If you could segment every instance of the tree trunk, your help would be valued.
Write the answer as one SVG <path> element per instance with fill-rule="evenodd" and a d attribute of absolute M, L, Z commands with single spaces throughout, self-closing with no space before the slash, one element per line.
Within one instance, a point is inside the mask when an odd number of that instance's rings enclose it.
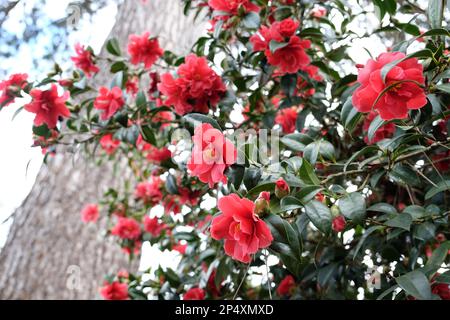
<path fill-rule="evenodd" d="M 80 219 L 80 211 L 84 204 L 97 201 L 108 186 L 120 185 L 120 173 L 114 178 L 110 166 L 97 167 L 82 158 L 74 160 L 71 154 L 65 153 L 57 155 L 41 168 L 31 192 L 14 214 L 14 220 L 6 243 L 0 255 L 0 299 L 88 299 L 99 298 L 98 290 L 105 274 L 115 273 L 122 268 L 137 271 L 137 261 L 130 265 L 126 255 L 112 239 L 104 238 L 101 234 L 105 220 L 95 224 L 84 225 Z M 125 0 L 119 10 L 115 25 L 111 33 L 125 47 L 129 34 L 150 31 L 151 35 L 159 36 L 161 47 L 180 54 L 187 53 L 194 41 L 205 27 L 193 21 L 192 17 L 184 17 L 182 10 L 182 2 L 177 0 L 152 0 L 145 4 L 137 0 Z M 96 78 L 97 84 L 109 83 L 107 74 L 99 74 Z"/>

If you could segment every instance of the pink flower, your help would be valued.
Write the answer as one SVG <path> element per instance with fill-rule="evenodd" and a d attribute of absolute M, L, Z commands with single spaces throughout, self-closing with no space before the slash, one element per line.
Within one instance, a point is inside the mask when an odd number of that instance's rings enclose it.
<path fill-rule="evenodd" d="M 166 160 L 171 158 L 172 155 L 170 151 L 167 147 L 164 147 L 160 149 L 144 141 L 141 135 L 139 135 L 136 144 L 137 147 L 147 159 L 150 162 L 158 164 Z"/>
<path fill-rule="evenodd" d="M 138 222 L 134 219 L 132 218 L 123 217 L 119 217 L 118 220 L 117 224 L 112 228 L 111 233 L 111 234 L 119 237 L 122 239 L 135 239 L 139 237 L 141 233 L 140 226 Z"/>
<path fill-rule="evenodd" d="M 204 300 L 205 298 L 205 292 L 203 289 L 199 288 L 190 288 L 183 296 L 183 300 Z"/>
<path fill-rule="evenodd" d="M 184 255 L 186 251 L 187 247 L 187 244 L 183 244 L 180 242 L 178 242 L 178 243 L 172 246 L 172 250 L 179 252 L 182 255 Z"/>
<path fill-rule="evenodd" d="M 167 227 L 164 223 L 160 223 L 157 217 L 151 218 L 147 215 L 146 215 L 143 222 L 144 224 L 144 230 L 149 233 L 153 235 L 151 236 L 157 237 L 160 235 L 163 230 Z"/>
<path fill-rule="evenodd" d="M 292 295 L 292 293 L 296 286 L 295 280 L 293 276 L 291 275 L 287 275 L 280 283 L 277 289 L 277 292 L 279 296 L 285 296 Z"/>
<path fill-rule="evenodd" d="M 310 61 L 308 56 L 304 50 L 310 47 L 310 40 L 301 40 L 298 36 L 294 36 L 289 39 L 288 45 L 277 50 L 273 53 L 268 49 L 264 52 L 267 58 L 269 63 L 270 64 L 279 68 L 280 72 L 285 73 L 295 73 L 302 69 L 306 68 Z"/>
<path fill-rule="evenodd" d="M 344 229 L 345 231 L 346 221 L 344 217 L 345 216 L 340 215 L 338 216 L 333 218 L 332 223 L 332 229 L 336 232 L 342 232 Z"/>
<path fill-rule="evenodd" d="M 150 33 L 145 31 L 141 36 L 135 35 L 130 35 L 129 40 L 128 48 L 128 52 L 131 57 L 131 63 L 135 65 L 140 63 L 144 63 L 145 69 L 149 69 L 156 61 L 160 57 L 164 54 L 163 50 L 160 48 L 158 40 L 155 38 L 150 38 Z"/>
<path fill-rule="evenodd" d="M 105 300 L 127 300 L 128 298 L 128 287 L 126 283 L 121 283 L 117 281 L 110 283 L 106 283 L 104 287 L 101 288 L 101 294 Z"/>
<path fill-rule="evenodd" d="M 101 115 L 101 120 L 107 120 L 111 118 L 120 108 L 122 108 L 125 103 L 124 99 L 122 97 L 122 90 L 116 86 L 109 90 L 105 87 L 101 87 L 99 90 L 99 96 L 95 99 L 94 104 L 94 108 L 103 111 Z"/>
<path fill-rule="evenodd" d="M 12 74 L 8 80 L 0 81 L 0 106 L 7 106 L 15 101 L 15 97 L 19 95 L 21 90 L 28 84 L 27 80 L 28 76 L 27 74 Z"/>
<path fill-rule="evenodd" d="M 283 132 L 287 134 L 289 133 L 293 133 L 295 131 L 296 127 L 297 115 L 298 115 L 297 111 L 297 107 L 294 106 L 294 107 L 282 109 L 278 112 L 275 118 L 275 123 L 279 124 L 282 128 Z"/>
<path fill-rule="evenodd" d="M 213 187 L 215 183 L 220 182 L 227 183 L 227 177 L 223 174 L 226 168 L 236 162 L 237 156 L 237 152 L 231 141 L 225 138 L 221 131 L 217 130 L 207 123 L 203 123 L 202 125 L 196 128 L 193 138 L 194 145 L 191 158 L 188 162 L 187 166 L 190 171 L 192 176 L 197 176 L 203 183 L 208 183 L 210 187 Z"/>
<path fill-rule="evenodd" d="M 279 178 L 275 183 L 275 195 L 279 198 L 281 198 L 289 194 L 290 192 L 290 188 L 286 181 L 282 178 Z"/>
<path fill-rule="evenodd" d="M 208 0 L 208 4 L 212 9 L 221 13 L 221 14 L 214 17 L 214 19 L 219 19 L 225 20 L 232 16 L 237 16 L 238 14 L 239 8 L 243 7 L 245 12 L 259 12 L 260 8 L 249 0 Z"/>
<path fill-rule="evenodd" d="M 255 206 L 253 202 L 245 198 L 241 198 L 235 194 L 221 197 L 218 202 L 218 207 L 222 214 L 213 219 L 211 227 L 211 237 L 217 240 L 225 239 L 224 247 L 225 253 L 234 259 L 248 264 L 251 260 L 251 255 L 255 253 L 260 249 L 268 247 L 273 240 L 271 232 L 265 222 L 260 219 L 254 212 Z"/>
<path fill-rule="evenodd" d="M 98 220 L 99 216 L 99 210 L 97 205 L 95 204 L 88 204 L 82 209 L 81 214 L 81 220 L 85 223 L 91 222 L 95 222 Z"/>
<path fill-rule="evenodd" d="M 86 49 L 81 45 L 78 42 L 75 46 L 76 56 L 71 57 L 71 59 L 74 63 L 76 67 L 84 72 L 89 79 L 92 75 L 92 73 L 96 74 L 100 70 L 95 64 L 93 60 L 93 57 L 92 52 L 90 49 Z"/>
<path fill-rule="evenodd" d="M 208 113 L 210 106 L 214 110 L 226 90 L 225 86 L 221 78 L 208 66 L 206 58 L 191 54 L 186 57 L 184 64 L 180 65 L 177 71 L 178 77 L 176 79 L 169 73 L 161 75 L 161 83 L 158 84 L 158 88 L 167 98 L 163 103 L 174 106 L 176 113 L 182 115 L 193 112 Z"/>
<path fill-rule="evenodd" d="M 139 90 L 139 79 L 137 76 L 133 76 L 127 80 L 126 85 L 125 83 L 126 92 L 133 97 L 135 97 L 137 94 Z"/>
<path fill-rule="evenodd" d="M 273 23 L 270 28 L 263 26 L 260 29 L 258 34 L 253 35 L 250 39 L 254 51 L 263 51 L 269 63 L 274 66 L 278 67 L 280 73 L 296 73 L 297 71 L 305 69 L 309 65 L 310 60 L 305 50 L 309 48 L 311 44 L 309 40 L 301 40 L 295 33 L 299 23 L 289 18 L 282 21 Z M 287 44 L 283 47 L 279 48 L 273 52 L 270 49 L 269 45 L 271 41 L 274 41 Z"/>
<path fill-rule="evenodd" d="M 322 7 L 315 7 L 311 12 L 311 16 L 315 18 L 320 18 L 324 17 L 327 13 L 327 12 L 326 8 Z"/>
<path fill-rule="evenodd" d="M 368 114 L 367 115 L 363 123 L 363 127 L 362 128 L 365 135 L 364 137 L 364 141 L 368 144 L 373 144 L 378 142 L 384 139 L 391 138 L 393 135 L 396 129 L 396 127 L 394 123 L 388 123 L 382 126 L 378 129 L 376 131 L 374 135 L 370 141 L 368 139 L 368 135 L 367 135 L 370 125 L 377 115 L 376 112 L 373 111 Z"/>
<path fill-rule="evenodd" d="M 107 154 L 111 155 L 115 153 L 117 149 L 120 145 L 121 141 L 113 138 L 113 134 L 105 134 L 100 140 L 100 144 L 102 148 L 103 149 L 104 149 Z"/>
<path fill-rule="evenodd" d="M 161 189 L 162 185 L 162 181 L 158 176 L 153 176 L 150 181 L 141 182 L 136 186 L 135 193 L 135 197 L 142 200 L 146 204 L 151 206 L 159 203 L 162 199 L 162 194 Z"/>
<path fill-rule="evenodd" d="M 358 81 L 361 86 L 353 93 L 352 102 L 356 109 L 360 112 L 369 112 L 373 110 L 377 111 L 383 120 L 403 119 L 408 117 L 408 110 L 419 109 L 426 105 L 427 101 L 424 89 L 420 87 L 425 81 L 423 74 L 423 67 L 416 58 L 411 58 L 399 63 L 390 70 L 384 83 L 381 74 L 381 69 L 390 62 L 404 58 L 406 54 L 399 52 L 389 52 L 381 54 L 376 60 L 370 59 L 364 67 L 360 68 L 358 76 Z M 381 96 L 381 94 L 386 88 L 390 89 Z M 380 95 L 379 101 L 376 101 Z"/>
<path fill-rule="evenodd" d="M 24 106 L 24 109 L 28 111 L 36 114 L 34 121 L 34 126 L 39 126 L 46 124 L 49 129 L 55 128 L 59 117 L 70 117 L 70 112 L 65 103 L 69 97 L 69 92 L 64 92 L 62 96 L 58 95 L 57 85 L 51 84 L 51 89 L 42 91 L 43 90 L 35 89 L 31 90 L 30 94 L 33 100 L 28 104 Z"/>

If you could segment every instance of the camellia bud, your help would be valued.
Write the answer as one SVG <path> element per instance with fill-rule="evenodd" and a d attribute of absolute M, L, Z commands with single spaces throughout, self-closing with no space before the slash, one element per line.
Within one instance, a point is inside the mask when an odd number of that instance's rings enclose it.
<path fill-rule="evenodd" d="M 334 205 L 331 208 L 331 213 L 332 217 L 338 217 L 340 214 L 340 210 L 338 206 Z"/>
<path fill-rule="evenodd" d="M 290 189 L 288 184 L 287 183 L 283 178 L 280 178 L 276 181 L 275 192 L 276 197 L 280 199 L 284 197 L 290 193 Z"/>
<path fill-rule="evenodd" d="M 266 191 L 262 192 L 261 192 L 255 202 L 255 207 L 254 211 L 256 215 L 260 216 L 264 216 L 265 214 L 269 213 L 270 209 L 270 193 Z"/>
<path fill-rule="evenodd" d="M 333 217 L 332 224 L 332 229 L 336 232 L 340 232 L 344 230 L 346 225 L 346 222 L 344 216 L 340 215 L 334 218 Z"/>

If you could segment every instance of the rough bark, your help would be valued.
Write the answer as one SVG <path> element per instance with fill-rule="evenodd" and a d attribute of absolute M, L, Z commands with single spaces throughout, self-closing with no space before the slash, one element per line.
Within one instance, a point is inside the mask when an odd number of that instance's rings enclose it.
<path fill-rule="evenodd" d="M 109 166 L 97 167 L 82 158 L 75 158 L 70 154 L 64 153 L 50 160 L 48 165 L 43 165 L 30 193 L 14 214 L 14 220 L 6 243 L 0 255 L 0 299 L 88 299 L 99 298 L 98 289 L 105 274 L 117 272 L 121 267 L 137 269 L 137 263 L 129 264 L 127 257 L 113 241 L 100 235 L 104 221 L 94 225 L 81 224 L 79 212 L 85 203 L 97 201 L 107 186 L 120 184 L 120 174 L 114 177 Z M 111 36 L 118 38 L 122 45 L 126 44 L 129 34 L 150 31 L 152 35 L 158 35 L 162 46 L 177 53 L 186 53 L 205 26 L 193 22 L 192 17 L 184 17 L 180 0 L 150 0 L 145 6 L 139 0 L 126 0 L 121 6 Z M 96 81 L 107 80 L 107 75 L 99 75 Z"/>

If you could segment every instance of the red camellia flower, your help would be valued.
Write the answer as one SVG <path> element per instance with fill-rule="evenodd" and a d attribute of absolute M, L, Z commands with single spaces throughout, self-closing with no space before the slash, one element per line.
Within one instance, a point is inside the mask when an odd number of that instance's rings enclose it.
<path fill-rule="evenodd" d="M 128 48 L 128 52 L 131 57 L 131 63 L 135 65 L 140 63 L 144 63 L 145 69 L 149 69 L 156 61 L 160 57 L 164 54 L 163 50 L 160 48 L 158 40 L 155 38 L 151 38 L 149 32 L 144 32 L 141 36 L 135 35 L 130 35 L 129 40 Z"/>
<path fill-rule="evenodd" d="M 166 147 L 164 147 L 160 149 L 144 141 L 141 135 L 139 135 L 136 144 L 137 147 L 147 159 L 150 162 L 158 164 L 172 157 L 171 151 Z"/>
<path fill-rule="evenodd" d="M 147 215 L 146 215 L 143 222 L 145 231 L 151 234 L 155 237 L 158 237 L 161 233 L 166 227 L 165 223 L 160 223 L 158 218 L 157 217 L 151 218 Z"/>
<path fill-rule="evenodd" d="M 282 21 L 276 22 L 273 23 L 270 28 L 264 26 L 259 30 L 259 34 L 255 34 L 250 38 L 254 51 L 263 51 L 269 63 L 274 66 L 278 67 L 280 73 L 295 73 L 300 70 L 304 69 L 309 65 L 310 60 L 305 50 L 309 48 L 311 44 L 309 40 L 302 40 L 294 34 L 299 25 L 299 23 L 289 18 Z M 280 43 L 284 43 L 284 45 L 274 51 L 270 49 L 269 45 L 272 40 Z"/>
<path fill-rule="evenodd" d="M 281 198 L 289 194 L 290 192 L 290 188 L 286 181 L 282 178 L 280 177 L 275 183 L 275 195 L 279 198 Z"/>
<path fill-rule="evenodd" d="M 95 64 L 93 60 L 93 55 L 91 50 L 87 49 L 86 50 L 84 46 L 78 43 L 75 45 L 75 49 L 77 56 L 71 57 L 71 59 L 74 63 L 76 67 L 84 72 L 88 78 L 89 78 L 100 70 Z"/>
<path fill-rule="evenodd" d="M 327 12 L 327 10 L 323 7 L 315 7 L 311 12 L 311 16 L 315 18 L 321 18 L 325 16 Z"/>
<path fill-rule="evenodd" d="M 345 216 L 340 215 L 338 216 L 333 218 L 332 223 L 332 229 L 336 232 L 340 232 L 344 230 L 346 225 L 346 221 L 344 217 Z"/>
<path fill-rule="evenodd" d="M 383 120 L 402 119 L 407 118 L 409 110 L 422 108 L 427 102 L 425 92 L 421 85 L 424 85 L 423 67 L 416 58 L 407 59 L 399 63 L 389 71 L 384 82 L 381 73 L 381 69 L 388 63 L 404 58 L 406 54 L 399 52 L 389 52 L 381 54 L 376 60 L 370 59 L 365 66 L 359 69 L 358 80 L 360 87 L 353 93 L 352 100 L 353 104 L 358 111 L 363 112 L 377 111 Z M 382 96 L 380 96 L 383 91 L 389 88 Z"/>
<path fill-rule="evenodd" d="M 101 115 L 101 120 L 107 120 L 113 116 L 120 108 L 122 108 L 125 102 L 122 96 L 122 90 L 117 86 L 109 90 L 105 87 L 101 87 L 99 90 L 99 96 L 95 99 L 94 104 L 94 108 L 103 111 Z"/>
<path fill-rule="evenodd" d="M 445 283 L 436 283 L 432 285 L 432 293 L 433 293 L 439 296 L 441 299 L 446 300 L 450 300 L 450 285 Z"/>
<path fill-rule="evenodd" d="M 253 202 L 245 198 L 241 198 L 235 194 L 221 197 L 218 202 L 218 207 L 221 212 L 221 214 L 213 219 L 211 227 L 211 237 L 217 240 L 225 239 L 224 247 L 225 253 L 234 259 L 248 264 L 251 260 L 251 255 L 255 253 L 260 249 L 268 247 L 273 240 L 271 232 L 266 223 L 259 218 L 254 212 L 255 206 Z"/>
<path fill-rule="evenodd" d="M 29 104 L 25 105 L 23 109 L 36 114 L 34 121 L 34 125 L 39 126 L 46 124 L 49 129 L 55 128 L 59 117 L 70 117 L 70 112 L 65 103 L 69 97 L 69 92 L 64 92 L 62 96 L 58 95 L 57 85 L 53 84 L 49 90 L 32 89 L 30 93 L 32 100 Z"/>
<path fill-rule="evenodd" d="M 178 242 L 178 243 L 172 246 L 172 250 L 179 252 L 182 256 L 183 255 L 186 253 L 187 245 L 188 244 L 183 244 L 180 242 Z"/>
<path fill-rule="evenodd" d="M 14 102 L 15 98 L 19 95 L 20 91 L 27 85 L 27 81 L 28 75 L 26 74 L 12 74 L 8 80 L 0 81 L 0 106 L 6 106 Z"/>
<path fill-rule="evenodd" d="M 110 234 L 115 235 L 123 239 L 135 239 L 139 237 L 141 233 L 140 226 L 138 222 L 135 219 L 131 218 L 123 217 L 119 217 L 117 223 L 112 229 Z"/>
<path fill-rule="evenodd" d="M 161 187 L 163 183 L 161 179 L 156 176 L 152 176 L 150 181 L 141 182 L 136 186 L 135 193 L 135 197 L 142 200 L 146 204 L 151 206 L 157 204 L 162 200 L 162 196 Z"/>
<path fill-rule="evenodd" d="M 117 149 L 120 145 L 121 141 L 113 138 L 113 134 L 107 134 L 103 136 L 102 137 L 99 142 L 103 150 L 105 150 L 106 153 L 110 155 L 114 154 Z"/>
<path fill-rule="evenodd" d="M 82 209 L 81 214 L 81 218 L 84 223 L 92 222 L 96 222 L 98 220 L 99 216 L 99 210 L 97 205 L 95 204 L 88 204 Z"/>
<path fill-rule="evenodd" d="M 183 300 L 204 300 L 205 298 L 205 292 L 203 289 L 199 288 L 190 288 L 183 296 Z"/>
<path fill-rule="evenodd" d="M 135 97 L 137 94 L 139 90 L 139 79 L 137 76 L 133 76 L 127 80 L 126 85 L 125 83 L 126 92 L 133 97 Z"/>
<path fill-rule="evenodd" d="M 245 12 L 259 12 L 260 8 L 249 0 L 209 0 L 208 5 L 214 10 L 219 11 L 224 14 L 216 16 L 219 19 L 224 19 L 230 16 L 236 16 L 238 13 L 238 9 L 242 6 L 245 10 Z"/>
<path fill-rule="evenodd" d="M 296 285 L 294 277 L 291 275 L 287 275 L 280 283 L 277 289 L 277 292 L 279 296 L 286 296 L 291 295 L 293 290 L 295 289 Z"/>
<path fill-rule="evenodd" d="M 363 132 L 365 133 L 364 140 L 367 144 L 373 144 L 378 142 L 384 139 L 390 138 L 392 137 L 394 133 L 396 128 L 394 123 L 388 123 L 380 127 L 375 133 L 373 137 L 369 142 L 368 137 L 368 135 L 367 135 L 370 125 L 375 118 L 376 118 L 377 114 L 377 113 L 373 111 L 368 114 L 367 115 L 363 123 Z"/>
<path fill-rule="evenodd" d="M 101 294 L 105 300 L 127 300 L 128 298 L 128 287 L 126 283 L 121 283 L 117 281 L 115 281 L 111 283 L 105 283 L 104 287 L 101 288 Z"/>
<path fill-rule="evenodd" d="M 179 66 L 177 73 L 179 77 L 175 79 L 170 73 L 166 73 L 161 76 L 161 83 L 158 84 L 158 88 L 167 98 L 163 103 L 174 106 L 176 113 L 182 115 L 193 112 L 208 113 L 210 106 L 214 110 L 226 90 L 225 86 L 221 78 L 208 66 L 206 58 L 190 54 L 185 58 L 185 63 Z"/>
<path fill-rule="evenodd" d="M 296 123 L 297 119 L 298 111 L 297 107 L 294 106 L 294 107 L 282 109 L 278 112 L 275 118 L 275 123 L 279 124 L 282 128 L 283 132 L 287 134 L 289 133 L 293 133 L 295 131 L 296 127 Z"/>
<path fill-rule="evenodd" d="M 224 174 L 225 169 L 236 162 L 237 156 L 237 151 L 231 141 L 225 138 L 221 131 L 217 130 L 207 123 L 203 123 L 202 125 L 196 128 L 193 138 L 194 145 L 191 158 L 188 162 L 187 166 L 190 171 L 192 176 L 197 176 L 203 183 L 208 183 L 210 187 L 213 187 L 215 183 L 220 182 L 227 183 L 227 178 Z"/>

